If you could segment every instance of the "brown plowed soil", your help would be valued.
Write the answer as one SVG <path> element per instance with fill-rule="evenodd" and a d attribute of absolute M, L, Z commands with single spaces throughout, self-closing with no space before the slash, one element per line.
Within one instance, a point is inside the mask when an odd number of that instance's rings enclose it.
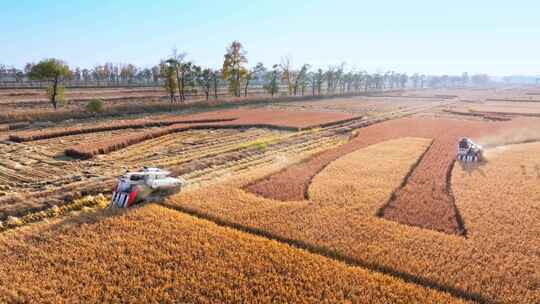
<path fill-rule="evenodd" d="M 355 116 L 347 113 L 310 111 L 293 111 L 258 108 L 249 108 L 247 109 L 238 109 L 206 112 L 197 114 L 172 116 L 161 119 L 142 119 L 120 120 L 97 124 L 88 124 L 74 127 L 54 128 L 14 132 L 10 134 L 13 139 L 20 142 L 71 135 L 121 129 L 150 127 L 155 126 L 169 126 L 174 124 L 187 123 L 199 123 L 231 122 L 222 125 L 264 125 L 296 129 L 300 129 L 333 123 L 354 118 Z"/>

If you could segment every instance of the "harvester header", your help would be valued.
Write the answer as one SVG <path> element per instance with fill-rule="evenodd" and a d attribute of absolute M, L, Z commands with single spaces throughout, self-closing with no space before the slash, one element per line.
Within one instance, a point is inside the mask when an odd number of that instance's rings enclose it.
<path fill-rule="evenodd" d="M 483 150 L 481 146 L 475 143 L 469 138 L 461 138 L 458 143 L 457 156 L 457 160 L 464 163 L 474 163 L 479 162 L 483 160 Z"/>
<path fill-rule="evenodd" d="M 127 172 L 118 178 L 118 182 L 113 191 L 111 206 L 122 208 L 126 208 L 144 200 L 153 194 L 177 192 L 185 183 L 184 179 L 178 178 L 170 177 L 171 172 L 155 168 L 143 168 L 142 170 L 135 172 Z"/>

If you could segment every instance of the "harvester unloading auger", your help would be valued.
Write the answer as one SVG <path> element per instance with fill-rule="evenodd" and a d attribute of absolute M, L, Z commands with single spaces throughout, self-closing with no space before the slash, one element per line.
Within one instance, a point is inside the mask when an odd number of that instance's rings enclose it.
<path fill-rule="evenodd" d="M 458 143 L 457 159 L 462 162 L 467 163 L 472 163 L 479 162 L 483 160 L 483 150 L 481 146 L 474 143 L 471 139 L 467 138 L 461 138 Z"/>
<path fill-rule="evenodd" d="M 184 179 L 178 178 L 170 177 L 171 172 L 155 168 L 143 168 L 143 170 L 135 172 L 126 172 L 125 174 L 118 178 L 118 182 L 113 191 L 111 202 L 111 207 L 127 208 L 146 199 L 152 195 L 173 193 L 180 190 L 180 189 L 185 183 Z"/>

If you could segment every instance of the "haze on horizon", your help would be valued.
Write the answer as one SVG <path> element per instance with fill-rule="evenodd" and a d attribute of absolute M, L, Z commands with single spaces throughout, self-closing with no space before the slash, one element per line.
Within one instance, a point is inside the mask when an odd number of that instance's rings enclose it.
<path fill-rule="evenodd" d="M 280 62 L 282 56 L 291 56 L 295 67 L 307 62 L 314 67 L 325 67 L 346 62 L 348 67 L 373 72 L 380 70 L 393 70 L 401 72 L 435 74 L 487 73 L 491 75 L 540 75 L 540 26 L 537 16 L 540 6 L 537 1 L 454 1 L 443 4 L 432 1 L 403 1 L 367 2 L 350 0 L 322 1 L 188 1 L 158 0 L 151 3 L 122 0 L 114 1 L 59 1 L 5 0 L 0 13 L 0 64 L 22 68 L 25 63 L 51 57 L 63 59 L 71 66 L 90 67 L 107 62 L 128 63 L 149 67 L 168 56 L 174 47 L 188 54 L 189 59 L 200 65 L 214 67 L 221 66 L 226 45 L 237 39 L 247 48 L 250 67 L 261 61 L 267 66 Z"/>

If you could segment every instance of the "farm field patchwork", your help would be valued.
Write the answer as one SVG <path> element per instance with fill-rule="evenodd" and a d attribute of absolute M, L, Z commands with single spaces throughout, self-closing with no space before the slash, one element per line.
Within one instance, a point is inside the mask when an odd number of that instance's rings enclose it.
<path fill-rule="evenodd" d="M 0 189 L 4 195 L 0 197 L 0 212 L 2 220 L 11 214 L 16 216 L 55 205 L 62 205 L 85 193 L 103 192 L 111 188 L 114 177 L 127 168 L 136 169 L 144 165 L 150 166 L 157 165 L 170 169 L 189 172 L 189 168 L 193 168 L 194 163 L 199 163 L 202 170 L 205 164 L 209 165 L 228 151 L 240 150 L 243 154 L 253 150 L 262 156 L 267 151 L 261 151 L 255 147 L 242 147 L 243 143 L 256 140 L 261 137 L 271 137 L 282 136 L 288 132 L 259 129 L 248 129 L 242 130 L 226 129 L 224 130 L 198 130 L 176 133 L 139 144 L 115 154 L 91 161 L 73 161 L 62 156 L 61 147 L 80 140 L 92 144 L 96 138 L 108 137 L 110 132 L 94 133 L 96 137 L 85 135 L 77 135 L 30 142 L 22 144 L 0 144 L 0 150 L 5 156 L 0 162 L 0 180 L 4 189 Z M 125 133 L 129 130 L 119 130 Z M 289 149 L 294 151 L 294 145 Z M 304 143 L 305 146 L 312 143 Z"/>
<path fill-rule="evenodd" d="M 390 197 L 392 192 L 400 185 L 408 173 L 420 159 L 427 150 L 431 144 L 432 140 L 419 138 L 409 138 L 405 137 L 376 144 L 355 151 L 345 155 L 332 162 L 314 177 L 307 191 L 307 199 L 320 207 L 332 207 L 344 211 L 354 209 L 358 213 L 375 215 L 378 211 Z"/>
<path fill-rule="evenodd" d="M 448 108 L 449 112 L 462 113 L 465 115 L 477 115 L 496 116 L 506 118 L 510 118 L 514 116 L 529 116 L 536 117 L 540 116 L 540 102 L 523 102 L 499 101 L 495 101 L 489 100 L 489 101 L 473 103 L 463 103 L 455 104 Z"/>
<path fill-rule="evenodd" d="M 398 279 L 350 266 L 273 241 L 247 234 L 155 205 L 149 205 L 106 217 L 102 214 L 83 217 L 75 222 L 56 223 L 54 227 L 41 226 L 31 227 L 17 233 L 7 233 L 0 236 L 0 301 L 7 302 L 126 302 L 182 301 L 189 302 L 240 302 L 244 301 L 321 303 L 344 302 L 367 303 L 464 303 L 446 294 L 411 284 Z M 22 262 L 20 256 L 26 257 Z"/>
<path fill-rule="evenodd" d="M 168 118 L 123 120 L 110 122 L 99 124 L 83 125 L 75 127 L 59 128 L 51 128 L 43 130 L 36 130 L 15 132 L 9 136 L 14 141 L 21 142 L 80 134 L 91 133 L 103 131 L 126 129 L 127 128 L 143 128 L 161 126 L 171 126 L 177 124 L 202 124 L 220 126 L 254 125 L 280 127 L 294 129 L 308 128 L 326 124 L 334 123 L 354 118 L 354 116 L 344 113 L 327 113 L 311 111 L 307 112 L 268 110 L 257 108 L 245 109 L 218 111 L 197 114 L 178 116 L 168 116 Z"/>
<path fill-rule="evenodd" d="M 481 301 L 494 301 L 528 303 L 538 302 L 538 275 L 531 271 L 539 261 L 536 251 L 529 245 L 538 242 L 537 224 L 521 225 L 516 229 L 501 229 L 505 222 L 514 223 L 516 208 L 511 212 L 505 208 L 485 210 L 480 199 L 467 210 L 461 208 L 460 197 L 456 196 L 454 202 L 467 230 L 465 237 L 414 227 L 407 222 L 418 203 L 424 203 L 428 210 L 423 211 L 428 221 L 446 208 L 438 204 L 442 194 L 454 198 L 449 192 L 445 192 L 458 165 L 452 170 L 456 134 L 478 137 L 487 132 L 494 134 L 503 129 L 515 128 L 526 122 L 531 127 L 540 127 L 534 120 L 493 123 L 451 120 L 402 119 L 383 123 L 361 129 L 350 143 L 331 150 L 334 155 L 321 164 L 322 157 L 330 152 L 319 153 L 305 161 L 262 179 L 257 175 L 237 183 L 205 190 L 182 193 L 165 202 L 170 207 L 199 216 L 225 222 L 229 225 L 316 250 L 330 256 L 337 256 L 371 269 L 384 270 L 396 276 L 405 275 L 425 284 L 430 285 Z M 325 166 L 340 157 L 382 141 L 411 135 L 434 139 L 432 144 L 410 175 L 406 184 L 397 191 L 395 201 L 403 205 L 404 220 L 379 218 L 372 212 L 389 200 L 394 187 L 374 206 L 368 203 L 370 213 L 364 213 L 366 207 L 361 205 L 349 208 L 333 205 L 327 206 L 305 199 L 305 191 Z M 384 161 L 385 154 L 367 159 L 357 166 L 371 168 Z M 334 194 L 334 201 L 340 202 L 339 183 L 330 183 L 325 192 Z M 527 206 L 531 218 L 538 217 L 534 200 L 527 200 L 522 203 Z M 251 180 L 263 181 L 265 185 L 253 194 L 241 189 L 247 185 L 249 191 L 253 190 Z M 356 141 L 355 146 L 344 153 L 334 152 Z M 480 184 L 470 186 L 480 193 L 487 188 Z M 516 176 L 514 189 L 521 189 L 517 185 L 524 176 Z M 523 250 L 513 251 L 513 244 L 521 244 Z M 507 162 L 519 170 L 522 164 L 515 162 Z M 377 174 L 371 174 L 368 178 L 377 183 Z M 500 270 L 507 264 L 512 270 Z M 372 142 L 360 143 L 372 138 Z M 388 162 L 394 155 L 388 154 Z M 480 166 L 478 175 L 484 169 Z M 362 198 L 369 201 L 368 195 Z"/>
<path fill-rule="evenodd" d="M 63 205 L 83 195 L 110 191 L 115 177 L 126 169 L 136 169 L 142 166 L 161 166 L 185 177 L 194 184 L 204 184 L 220 176 L 226 176 L 237 170 L 245 171 L 272 163 L 283 165 L 294 159 L 332 147 L 348 140 L 350 131 L 369 122 L 371 118 L 349 120 L 352 114 L 309 111 L 276 110 L 269 108 L 242 108 L 234 110 L 226 110 L 180 116 L 176 115 L 160 115 L 130 120 L 109 120 L 81 123 L 75 122 L 73 126 L 63 124 L 56 128 L 43 128 L 33 131 L 7 131 L 12 135 L 21 135 L 30 140 L 20 143 L 7 141 L 0 143 L 0 150 L 4 156 L 0 164 L 0 221 L 10 216 L 20 216 L 57 205 Z M 231 119 L 233 117 L 239 117 L 232 121 L 199 124 L 198 128 L 206 126 L 213 128 L 169 133 L 166 127 L 147 127 L 156 122 L 215 120 Z M 88 147 L 87 151 L 95 158 L 88 160 L 75 160 L 64 156 L 64 152 L 75 147 Z M 411 105 L 411 107 L 383 114 L 379 117 L 397 117 L 414 113 L 433 105 Z M 322 128 L 293 132 L 281 130 L 280 123 L 294 130 L 320 125 Z M 157 139 L 147 134 L 159 133 Z M 276 125 L 278 130 L 268 129 Z M 336 119 L 342 121 L 335 124 Z M 104 155 L 94 155 L 109 152 Z"/>
<path fill-rule="evenodd" d="M 25 275 L 0 291 L 0 297 L 13 301 L 55 301 L 58 277 L 29 288 L 45 271 L 64 273 L 74 287 L 60 291 L 69 299 L 116 300 L 128 290 L 115 284 L 127 268 L 104 259 L 116 275 L 108 280 L 104 274 L 84 274 L 82 278 L 110 282 L 112 298 L 107 298 L 94 282 L 85 293 L 75 293 L 82 281 L 76 268 L 64 266 L 62 255 L 85 248 L 101 257 L 96 244 L 113 240 L 106 253 L 122 257 L 136 248 L 162 254 L 149 262 L 136 258 L 138 269 L 156 268 L 145 273 L 157 286 L 143 299 L 141 280 L 134 280 L 133 299 L 139 301 L 168 298 L 239 300 L 259 296 L 262 302 L 272 296 L 287 302 L 305 298 L 314 303 L 326 294 L 329 301 L 427 302 L 432 303 L 459 301 L 527 303 L 539 302 L 538 243 L 538 182 L 540 166 L 538 162 L 540 119 L 505 114 L 502 120 L 448 113 L 442 110 L 477 105 L 474 98 L 488 95 L 487 91 L 419 91 L 388 95 L 283 103 L 183 115 L 170 114 L 122 119 L 96 119 L 59 123 L 57 127 L 33 125 L 24 131 L 5 129 L 1 131 L 0 154 L 0 221 L 6 223 L 43 214 L 66 209 L 67 219 L 54 219 L 2 232 L 0 242 L 9 244 L 0 255 L 11 256 L 4 262 L 11 268 L 0 280 L 7 283 L 18 270 Z M 73 203 L 88 194 L 109 193 L 119 173 L 144 166 L 164 168 L 187 180 L 185 190 L 161 202 L 165 208 L 151 204 L 127 211 L 88 211 L 86 206 L 79 210 Z M 456 141 L 464 135 L 485 146 L 487 161 L 473 167 L 455 164 Z M 206 260 L 209 264 L 181 265 L 201 275 L 187 274 L 184 281 L 170 265 L 180 252 L 187 262 L 201 256 L 230 257 L 230 261 Z M 80 255 L 68 258 L 71 264 L 88 270 L 97 269 L 98 260 Z M 295 289 L 283 276 L 294 270 L 308 280 Z M 65 156 L 65 150 L 86 147 L 91 159 L 76 159 Z M 33 272 L 33 262 L 16 263 L 23 256 L 32 256 L 43 269 Z M 261 290 L 264 281 L 276 283 L 276 290 Z M 221 279 L 230 275 L 241 278 L 237 285 Z M 268 254 L 264 242 L 283 249 Z M 8 136 L 16 134 L 29 140 L 9 141 Z M 211 283 L 212 289 L 200 288 L 200 279 Z M 260 265 L 252 257 L 273 257 Z M 269 274 L 261 269 L 273 269 L 276 260 L 280 270 Z M 222 249 L 221 241 L 238 239 Z M 216 273 L 204 273 L 206 266 L 217 269 Z M 240 287 L 240 298 L 233 298 L 233 291 Z M 182 290 L 187 293 L 173 293 L 167 286 Z M 169 229 L 179 233 L 171 235 L 160 232 Z M 480 101 L 478 106 L 489 106 L 492 102 Z M 322 279 L 314 269 L 322 269 Z M 256 274 L 256 285 L 249 284 Z M 131 228 L 136 234 L 126 237 Z M 235 256 L 233 248 L 242 248 Z M 194 244 L 188 249 L 182 243 Z M 308 261 L 324 261 L 316 265 Z M 314 288 L 327 291 L 319 294 Z"/>
<path fill-rule="evenodd" d="M 404 108 L 408 108 L 412 106 L 417 106 L 431 104 L 433 101 L 419 100 L 396 100 L 391 98 L 381 97 L 374 98 L 376 97 L 362 96 L 364 97 L 350 98 L 345 98 L 329 100 L 318 100 L 312 101 L 292 102 L 272 105 L 270 108 L 299 111 L 310 111 L 348 113 L 356 116 L 360 115 L 368 117 L 372 116 L 376 116 L 386 112 L 398 110 Z"/>

